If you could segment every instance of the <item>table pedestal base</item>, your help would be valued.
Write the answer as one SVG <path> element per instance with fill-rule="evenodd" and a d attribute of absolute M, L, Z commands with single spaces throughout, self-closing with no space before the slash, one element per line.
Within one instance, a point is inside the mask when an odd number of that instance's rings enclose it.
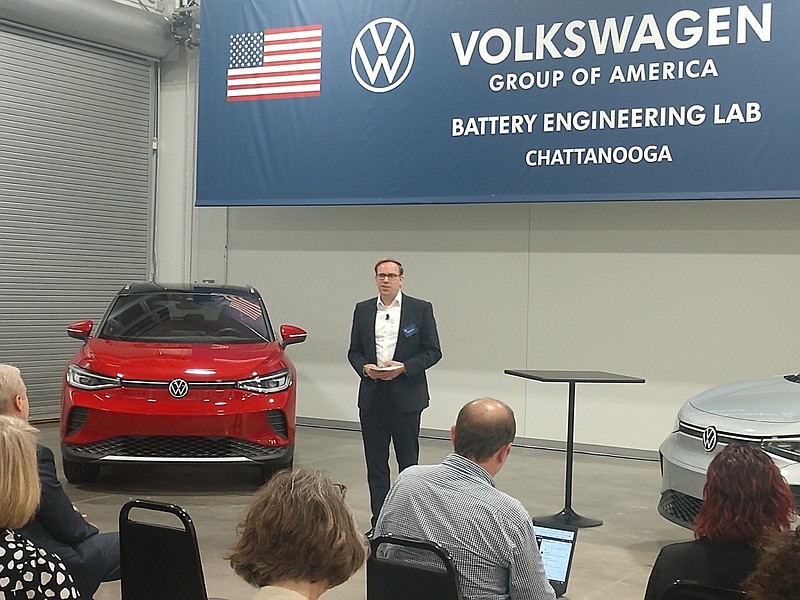
<path fill-rule="evenodd" d="M 554 515 L 540 516 L 534 516 L 533 520 L 536 525 L 548 526 L 552 526 L 556 527 L 566 525 L 580 528 L 595 527 L 603 524 L 602 520 L 582 516 L 578 514 L 570 508 L 565 508 L 560 512 Z"/>

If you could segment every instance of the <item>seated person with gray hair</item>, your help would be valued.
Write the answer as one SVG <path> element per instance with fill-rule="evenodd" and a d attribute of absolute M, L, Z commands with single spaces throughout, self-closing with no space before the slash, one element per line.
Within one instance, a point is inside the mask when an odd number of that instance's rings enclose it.
<path fill-rule="evenodd" d="M 516 430 L 514 414 L 510 407 L 493 398 L 480 398 L 470 402 L 462 408 L 450 433 L 454 450 L 441 464 L 411 466 L 400 473 L 384 502 L 374 532 L 375 537 L 391 534 L 398 537 L 433 541 L 447 549 L 459 574 L 459 584 L 465 600 L 488 598 L 518 600 L 553 600 L 555 594 L 546 576 L 535 536 L 531 517 L 519 501 L 495 488 L 494 477 L 503 467 L 509 455 Z"/>
<path fill-rule="evenodd" d="M 103 533 L 76 510 L 67 496 L 57 476 L 53 451 L 37 443 L 36 454 L 41 492 L 37 510 L 31 519 L 17 529 L 17 533 L 42 548 L 60 557 L 73 578 L 82 598 L 91 599 L 101 582 L 119 580 L 121 575 L 119 537 L 117 532 Z M 0 364 L 0 415 L 10 415 L 27 421 L 29 414 L 29 404 L 26 387 L 18 368 L 7 364 Z"/>

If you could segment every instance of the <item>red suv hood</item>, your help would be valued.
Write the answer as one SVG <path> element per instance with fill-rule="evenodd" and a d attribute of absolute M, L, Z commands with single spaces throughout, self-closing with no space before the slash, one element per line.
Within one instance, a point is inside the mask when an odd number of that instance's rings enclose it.
<path fill-rule="evenodd" d="M 252 344 L 161 344 L 113 341 L 90 338 L 74 357 L 73 363 L 96 373 L 129 380 L 150 381 L 169 381 L 178 377 L 190 381 L 233 381 L 274 372 L 289 366 L 280 344 L 276 342 Z"/>

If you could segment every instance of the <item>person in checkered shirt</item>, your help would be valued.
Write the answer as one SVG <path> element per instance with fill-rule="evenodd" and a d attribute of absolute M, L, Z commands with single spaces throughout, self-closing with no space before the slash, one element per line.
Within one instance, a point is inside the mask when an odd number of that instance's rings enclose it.
<path fill-rule="evenodd" d="M 459 582 L 464 600 L 552 600 L 556 596 L 546 576 L 534 533 L 532 519 L 519 501 L 495 488 L 494 477 L 503 467 L 509 455 L 516 430 L 514 413 L 506 404 L 491 398 L 479 398 L 468 403 L 461 410 L 451 432 L 454 450 L 441 464 L 410 466 L 401 473 L 387 495 L 374 530 L 374 537 L 385 535 L 434 541 L 449 551 L 459 575 Z M 394 558 L 409 558 L 403 549 L 385 544 L 383 553 Z"/>

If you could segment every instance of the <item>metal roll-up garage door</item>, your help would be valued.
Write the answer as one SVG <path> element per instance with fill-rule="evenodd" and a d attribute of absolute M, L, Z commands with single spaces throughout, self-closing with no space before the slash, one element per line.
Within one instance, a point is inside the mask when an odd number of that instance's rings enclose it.
<path fill-rule="evenodd" d="M 18 365 L 28 386 L 32 420 L 58 417 L 61 382 L 65 365 L 80 342 L 66 337 L 66 325 L 82 319 L 98 320 L 117 289 L 131 280 L 147 279 L 150 271 L 152 203 L 152 175 L 156 69 L 152 61 L 0 24 L 0 362 Z"/>

